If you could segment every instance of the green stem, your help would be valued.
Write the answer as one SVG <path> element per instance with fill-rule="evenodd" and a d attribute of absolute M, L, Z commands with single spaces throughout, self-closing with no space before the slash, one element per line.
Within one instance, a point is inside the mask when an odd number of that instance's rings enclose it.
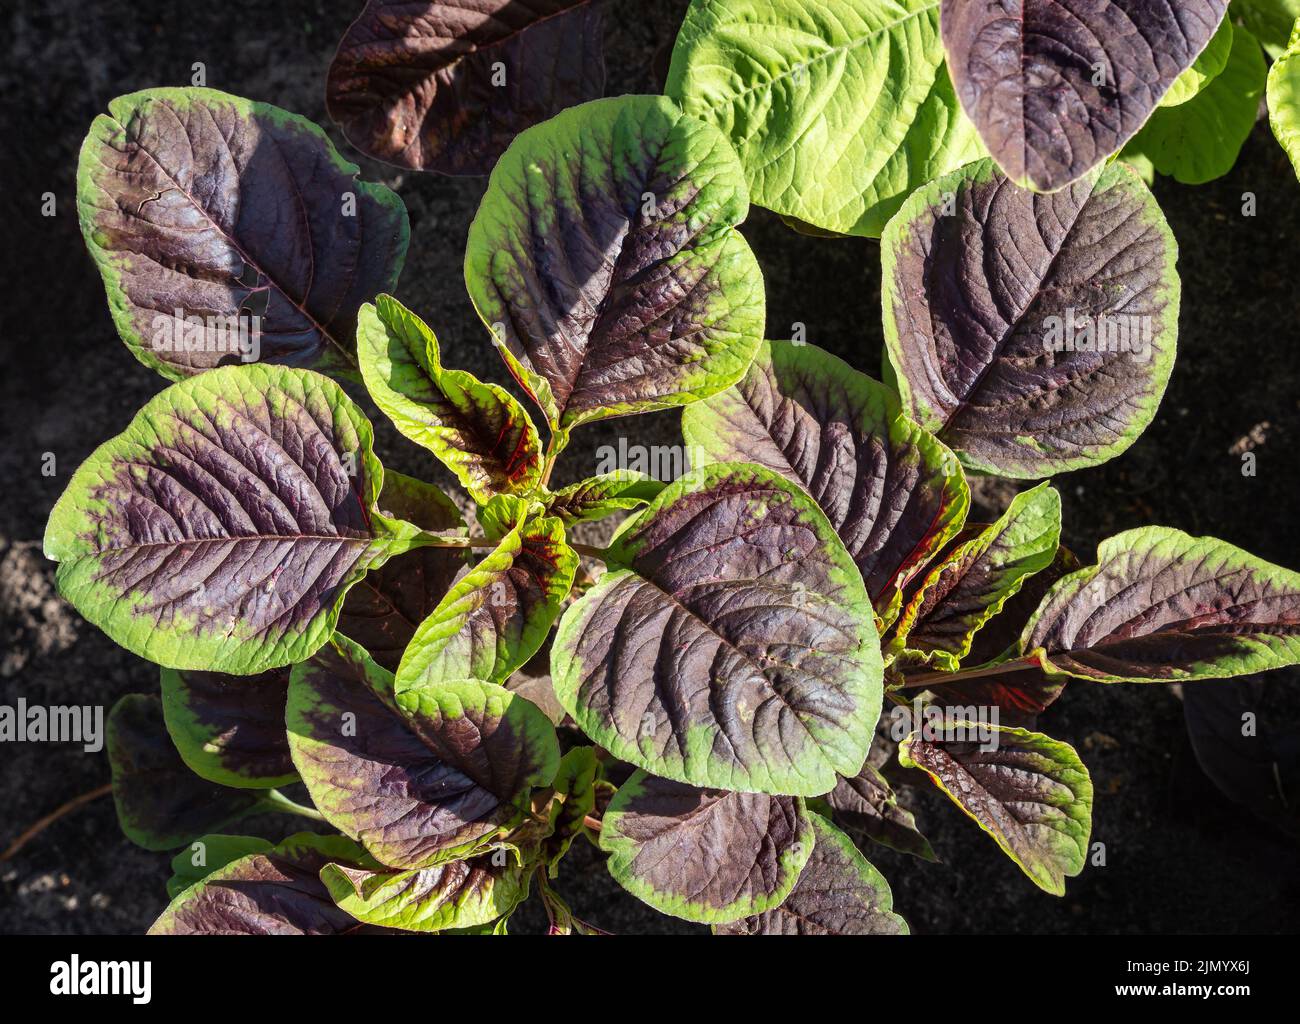
<path fill-rule="evenodd" d="M 912 676 L 905 676 L 904 682 L 897 689 L 921 688 L 931 686 L 1040 668 L 1037 659 L 1032 657 L 1023 657 L 1005 662 L 995 666 L 954 672 L 934 672 L 922 673 Z"/>
<path fill-rule="evenodd" d="M 494 541 L 482 536 L 445 538 L 427 535 L 422 546 L 427 547 L 455 549 L 495 549 L 500 541 Z M 592 558 L 604 560 L 606 555 L 606 549 L 588 545 L 570 542 L 569 546 L 579 554 Z"/>
<path fill-rule="evenodd" d="M 566 447 L 568 439 L 567 431 L 557 431 L 552 432 L 549 438 L 544 455 L 544 464 L 539 486 L 544 489 L 548 487 L 555 464 L 561 451 Z"/>
<path fill-rule="evenodd" d="M 268 810 L 293 814 L 322 822 L 326 821 L 325 817 L 316 809 L 300 805 L 287 797 L 277 789 L 270 789 L 263 794 L 262 802 Z"/>

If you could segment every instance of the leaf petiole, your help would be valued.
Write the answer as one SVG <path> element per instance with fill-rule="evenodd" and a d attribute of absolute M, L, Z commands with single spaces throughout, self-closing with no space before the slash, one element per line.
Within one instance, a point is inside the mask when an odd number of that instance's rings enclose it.
<path fill-rule="evenodd" d="M 293 814 L 314 820 L 323 822 L 327 819 L 314 808 L 299 804 L 289 798 L 277 789 L 273 788 L 265 792 L 262 798 L 262 805 L 266 810 Z"/>
<path fill-rule="evenodd" d="M 1040 668 L 1038 661 L 1031 656 L 1011 660 L 994 666 L 954 672 L 932 672 L 922 673 L 909 677 L 905 675 L 904 682 L 895 689 L 919 688 Z"/>

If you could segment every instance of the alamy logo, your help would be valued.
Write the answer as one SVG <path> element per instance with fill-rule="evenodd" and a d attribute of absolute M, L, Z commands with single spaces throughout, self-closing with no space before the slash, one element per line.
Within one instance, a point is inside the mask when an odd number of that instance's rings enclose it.
<path fill-rule="evenodd" d="M 75 954 L 67 961 L 56 961 L 51 964 L 50 992 L 55 995 L 83 996 L 88 995 L 130 995 L 135 1005 L 149 1004 L 151 997 L 151 961 L 83 961 Z"/>
<path fill-rule="evenodd" d="M 104 706 L 54 706 L 28 705 L 24 698 L 18 698 L 16 706 L 0 705 L 0 742 L 31 742 L 82 743 L 84 751 L 92 753 L 100 751 L 103 745 Z"/>

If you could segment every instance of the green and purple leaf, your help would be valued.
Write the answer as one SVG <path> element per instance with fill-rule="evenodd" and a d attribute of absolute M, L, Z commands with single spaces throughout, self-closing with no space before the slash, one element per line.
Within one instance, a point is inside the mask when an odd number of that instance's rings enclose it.
<path fill-rule="evenodd" d="M 813 827 L 800 798 L 702 789 L 636 772 L 624 783 L 603 815 L 599 845 L 609 854 L 608 867 L 612 876 L 628 891 L 662 913 L 701 923 L 727 923 L 775 909 L 787 898 L 813 850 Z"/>
<path fill-rule="evenodd" d="M 1179 0 L 1175 3 L 1152 3 L 1145 0 L 989 0 L 982 2 L 943 0 L 941 10 L 942 38 L 957 95 L 992 156 L 1011 179 L 1023 187 L 1051 193 L 1079 179 L 1119 149 L 1142 127 L 1167 91 L 1208 45 L 1226 12 L 1229 0 Z"/>
<path fill-rule="evenodd" d="M 630 470 L 617 470 L 583 480 L 550 493 L 545 499 L 546 513 L 557 517 L 568 527 L 580 522 L 595 521 L 618 513 L 632 511 L 647 506 L 664 487 L 664 483 L 642 473 Z"/>
<path fill-rule="evenodd" d="M 44 544 L 45 556 L 58 562 L 58 588 L 84 617 L 130 651 L 167 667 L 252 675 L 308 658 L 332 634 L 347 590 L 371 568 L 423 542 L 416 527 L 384 516 L 374 507 L 383 472 L 371 449 L 371 425 L 336 383 L 314 372 L 264 365 L 220 368 L 172 385 L 146 404 L 123 433 L 100 446 L 77 470 L 49 517 Z"/>
<path fill-rule="evenodd" d="M 424 322 L 389 295 L 381 295 L 361 309 L 356 333 L 362 376 L 373 399 L 404 436 L 429 450 L 443 462 L 478 503 L 483 505 L 496 493 L 530 493 L 538 485 L 543 467 L 538 432 L 521 404 L 499 385 L 483 383 L 466 371 L 443 369 L 437 338 Z"/>
<path fill-rule="evenodd" d="M 210 834 L 195 840 L 175 855 L 171 862 L 173 874 L 165 885 L 169 900 L 173 900 L 191 886 L 236 860 L 252 854 L 266 853 L 274 849 L 274 844 L 267 840 L 250 836 Z"/>
<path fill-rule="evenodd" d="M 239 677 L 216 673 L 162 669 L 161 676 L 162 705 L 167 730 L 184 763 L 199 777 L 223 786 L 250 789 L 269 789 L 297 781 L 298 777 L 291 758 L 285 731 L 285 710 L 290 670 L 281 668 L 251 677 Z"/>
<path fill-rule="evenodd" d="M 934 862 L 939 861 L 928 840 L 920 831 L 911 812 L 901 806 L 891 786 L 879 769 L 868 760 L 859 774 L 851 778 L 841 777 L 832 791 L 824 797 L 836 823 L 850 833 L 862 836 L 895 850 Z"/>
<path fill-rule="evenodd" d="M 260 935 L 341 934 L 359 929 L 357 920 L 335 904 L 319 875 L 327 865 L 347 864 L 353 871 L 374 863 L 359 846 L 343 837 L 298 833 L 267 851 L 253 852 L 228 863 L 182 891 L 148 930 L 150 935 L 191 935 L 195 934 Z"/>
<path fill-rule="evenodd" d="M 156 696 L 130 694 L 118 700 L 107 718 L 106 746 L 112 775 L 113 796 L 121 829 L 130 841 L 148 850 L 170 850 L 236 821 L 263 807 L 260 794 L 215 784 L 193 774 L 182 760 L 166 730 L 161 702 Z"/>
<path fill-rule="evenodd" d="M 892 911 L 892 895 L 886 881 L 855 847 L 848 837 L 820 815 L 809 814 L 815 839 L 811 855 L 791 893 L 780 906 L 733 923 L 713 926 L 715 933 L 733 935 L 777 934 L 782 935 L 895 935 L 908 933 L 907 923 Z"/>
<path fill-rule="evenodd" d="M 888 357 L 907 412 L 957 453 L 968 468 L 1027 480 L 1098 464 L 1124 451 L 1151 422 L 1173 368 L 1180 290 L 1175 264 L 1178 246 L 1153 196 L 1133 170 L 1117 162 L 1050 196 L 1021 191 L 985 159 L 931 182 L 911 195 L 882 235 L 883 310 Z"/>
<path fill-rule="evenodd" d="M 463 175 L 487 174 L 516 134 L 569 106 L 601 96 L 605 80 L 600 10 L 595 0 L 371 0 L 348 30 L 329 69 L 326 86 L 327 109 L 351 143 L 370 157 L 411 169 Z"/>
<path fill-rule="evenodd" d="M 493 170 L 486 195 L 470 230 L 465 262 L 467 286 L 475 306 L 519 384 L 540 406 L 553 430 L 563 431 L 590 420 L 679 406 L 721 390 L 741 378 L 762 336 L 766 311 L 761 270 L 746 241 L 734 228 L 747 215 L 748 194 L 739 162 L 725 137 L 660 96 L 624 96 L 575 107 L 519 135 Z"/>
<path fill-rule="evenodd" d="M 1125 532 L 1100 543 L 1096 564 L 1061 579 L 1049 592 L 1022 635 L 1021 652 L 1049 672 L 1103 682 L 1163 682 L 1236 676 L 1300 663 L 1300 574 L 1266 562 L 1215 538 L 1195 538 L 1167 527 L 1148 527 Z"/>
<path fill-rule="evenodd" d="M 1064 879 L 1078 874 L 1084 866 L 1091 826 L 1093 788 L 1086 768 L 1068 744 L 1025 729 L 957 723 L 966 730 L 966 737 L 930 740 L 913 733 L 900 744 L 899 756 L 902 766 L 920 768 L 1019 865 L 1040 888 L 1055 895 L 1064 895 Z M 988 730 L 989 742 L 985 743 L 969 738 L 975 730 Z"/>
<path fill-rule="evenodd" d="M 763 343 L 744 379 L 734 387 L 684 410 L 682 431 L 690 447 L 712 461 L 753 462 L 799 483 L 819 504 L 860 569 L 878 613 L 885 613 L 904 583 L 961 530 L 970 501 L 962 468 L 949 450 L 905 415 L 894 392 L 817 347 L 777 341 Z"/>
<path fill-rule="evenodd" d="M 410 235 L 405 208 L 397 195 L 382 185 L 356 181 L 357 168 L 341 158 L 319 126 L 277 107 L 202 88 L 156 88 L 116 98 L 94 122 L 82 148 L 77 179 L 77 204 L 83 236 L 104 280 L 116 329 L 138 359 L 168 378 L 179 379 L 225 363 L 256 360 L 351 374 L 356 369 L 352 337 L 360 304 L 397 283 Z"/>
<path fill-rule="evenodd" d="M 552 652 L 553 682 L 560 702 L 588 736 L 612 754 L 658 776 L 706 788 L 812 796 L 834 788 L 837 772 L 856 775 L 865 760 L 881 705 L 883 670 L 870 602 L 858 570 L 821 510 L 798 486 L 767 469 L 754 465 L 714 464 L 668 485 L 648 508 L 627 521 L 605 553 L 610 569 L 562 618 Z"/>
<path fill-rule="evenodd" d="M 343 641 L 293 670 L 286 723 L 293 757 L 316 806 L 336 828 L 360 842 L 381 864 L 400 869 L 426 868 L 476 852 L 521 817 L 521 801 L 533 786 L 549 784 L 560 758 L 554 729 L 537 708 L 501 688 L 472 680 L 445 682 L 397 697 L 393 691 L 393 677 L 353 644 Z"/>
<path fill-rule="evenodd" d="M 596 808 L 596 783 L 602 776 L 602 769 L 594 747 L 581 746 L 570 749 L 561 759 L 552 786 L 555 796 L 549 811 L 551 833 L 546 837 L 544 849 L 550 877 L 555 878 L 559 863 L 567 853 L 573 841 L 586 827 L 586 819 Z"/>

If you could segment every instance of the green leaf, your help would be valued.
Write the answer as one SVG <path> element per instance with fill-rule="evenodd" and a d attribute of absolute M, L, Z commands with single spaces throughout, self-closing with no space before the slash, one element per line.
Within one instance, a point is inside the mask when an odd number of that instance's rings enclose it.
<path fill-rule="evenodd" d="M 741 377 L 763 333 L 765 309 L 761 270 L 746 241 L 734 228 L 748 212 L 748 194 L 737 157 L 717 130 L 686 115 L 664 97 L 622 96 L 576 106 L 520 134 L 497 164 L 469 233 L 465 269 L 470 297 L 516 379 L 541 408 L 553 430 L 562 431 L 591 420 L 683 405 L 729 386 Z"/>
<path fill-rule="evenodd" d="M 209 834 L 196 840 L 175 855 L 171 862 L 173 874 L 166 884 L 169 899 L 174 899 L 192 885 L 241 858 L 255 853 L 265 853 L 273 849 L 273 844 L 266 840 L 249 836 Z"/>
<path fill-rule="evenodd" d="M 912 813 L 898 803 L 897 796 L 882 773 L 869 760 L 856 777 L 838 779 L 835 789 L 824 798 L 837 824 L 849 831 L 895 850 L 934 862 L 939 861 L 929 842 L 918 828 Z"/>
<path fill-rule="evenodd" d="M 1269 71 L 1267 81 L 1267 99 L 1270 124 L 1275 136 L 1286 152 L 1300 179 L 1300 18 L 1298 18 L 1289 48 L 1278 58 Z"/>
<path fill-rule="evenodd" d="M 387 558 L 424 543 L 416 527 L 381 515 L 375 507 L 383 470 L 372 452 L 371 425 L 336 383 L 314 372 L 263 365 L 219 368 L 172 385 L 146 404 L 123 433 L 102 445 L 77 469 L 50 516 L 44 541 L 45 556 L 59 562 L 56 578 L 61 592 L 83 616 L 128 650 L 167 667 L 252 675 L 308 658 L 332 634 L 348 588 Z"/>
<path fill-rule="evenodd" d="M 741 935 L 768 934 L 803 935 L 895 935 L 908 933 L 907 923 L 892 911 L 892 894 L 886 881 L 855 847 L 849 838 L 819 814 L 809 814 L 815 839 L 811 855 L 792 892 L 780 906 L 734 923 L 714 926 L 715 933 Z"/>
<path fill-rule="evenodd" d="M 1279 59 L 1287 48 L 1295 20 L 1300 17 L 1300 0 L 1231 0 L 1229 13 L 1254 34 L 1272 58 Z"/>
<path fill-rule="evenodd" d="M 356 335 L 362 375 L 372 397 L 401 433 L 439 458 L 480 505 L 498 492 L 529 494 L 540 481 L 542 466 L 541 444 L 536 428 L 519 402 L 500 386 L 483 383 L 466 371 L 443 369 L 436 337 L 424 322 L 391 296 L 381 295 L 361 309 Z"/>
<path fill-rule="evenodd" d="M 1120 153 L 1123 160 L 1146 157 L 1157 172 L 1173 177 L 1182 184 L 1199 185 L 1230 172 L 1255 122 L 1266 79 L 1266 65 L 1258 43 L 1246 28 L 1239 28 L 1232 34 L 1230 55 L 1221 73 L 1205 84 L 1195 96 L 1174 106 L 1158 108 L 1143 128 Z"/>
<path fill-rule="evenodd" d="M 717 125 L 736 145 L 755 203 L 824 231 L 877 237 L 904 199 L 915 187 L 984 154 L 974 128 L 961 112 L 944 61 L 936 0 L 693 0 L 674 49 L 666 90 L 690 114 Z"/>
<path fill-rule="evenodd" d="M 1055 584 L 1025 628 L 1019 648 L 1023 656 L 1034 659 L 1047 672 L 1106 682 L 1163 682 L 1236 676 L 1300 663 L 1300 573 L 1281 568 L 1215 538 L 1195 538 L 1171 528 L 1149 527 L 1124 532 L 1099 544 L 1096 565 L 1072 573 Z"/>
<path fill-rule="evenodd" d="M 1016 495 L 1005 513 L 996 523 L 959 540 L 937 563 L 912 594 L 897 623 L 892 653 L 912 653 L 943 671 L 955 671 L 971 649 L 975 634 L 1018 592 L 1026 578 L 1050 565 L 1056 555 L 1061 527 L 1060 495 L 1045 483 Z"/>
<path fill-rule="evenodd" d="M 629 470 L 617 470 L 580 481 L 549 494 L 545 499 L 546 513 L 557 517 L 567 526 L 586 521 L 597 521 L 610 515 L 646 507 L 666 485 L 645 474 Z M 687 410 L 698 407 L 698 403 Z"/>
<path fill-rule="evenodd" d="M 149 850 L 170 850 L 241 819 L 262 807 L 259 793 L 220 786 L 194 775 L 182 760 L 166 731 L 161 702 L 156 696 L 128 695 L 119 699 L 108 715 L 106 745 L 111 770 L 114 802 L 122 831 L 133 843 Z"/>
<path fill-rule="evenodd" d="M 357 181 L 358 167 L 342 159 L 319 126 L 277 107 L 204 88 L 156 88 L 117 97 L 93 123 L 81 150 L 77 176 L 77 210 L 85 242 L 104 280 L 111 313 L 122 338 L 140 361 L 170 379 L 180 379 L 225 363 L 257 360 L 355 375 L 356 360 L 352 343 L 358 307 L 376 293 L 395 286 L 406 252 L 409 230 L 405 208 L 396 194 L 381 184 Z"/>
<path fill-rule="evenodd" d="M 1193 98 L 1224 70 L 1233 46 L 1233 26 L 1230 18 L 1225 17 L 1205 48 L 1189 68 L 1180 74 L 1160 101 L 1158 107 L 1168 107 L 1178 105 Z"/>
<path fill-rule="evenodd" d="M 596 803 L 596 782 L 602 775 L 600 763 L 594 747 L 583 746 L 570 749 L 561 759 L 552 785 L 555 795 L 549 812 L 551 833 L 545 840 L 545 853 L 550 877 L 554 878 L 558 873 L 558 865 L 570 848 L 574 839 L 584 830 L 586 817 L 594 811 Z"/>
<path fill-rule="evenodd" d="M 198 776 L 223 786 L 252 789 L 269 789 L 295 782 L 299 778 L 291 760 L 283 720 L 290 671 L 281 668 L 253 677 L 235 677 L 221 674 L 163 669 L 161 673 L 162 704 L 167 731 L 186 765 Z"/>
<path fill-rule="evenodd" d="M 626 522 L 606 552 L 610 570 L 564 614 L 552 650 L 552 679 L 558 699 L 587 735 L 612 754 L 660 777 L 706 788 L 812 796 L 833 788 L 837 771 L 855 775 L 865 760 L 881 705 L 883 671 L 871 606 L 857 568 L 819 508 L 796 484 L 755 465 L 716 464 L 691 473 L 665 488 L 650 507 Z"/>
<path fill-rule="evenodd" d="M 636 772 L 624 783 L 603 815 L 599 845 L 609 853 L 609 872 L 625 889 L 662 913 L 701 923 L 724 923 L 759 914 L 779 906 L 791 892 L 813 849 L 813 828 L 800 798 L 701 789 Z"/>
<path fill-rule="evenodd" d="M 1055 895 L 1065 895 L 1064 879 L 1078 874 L 1084 867 L 1091 827 L 1093 788 L 1086 768 L 1070 745 L 1025 729 L 955 723 L 955 730 L 966 730 L 967 738 L 977 730 L 989 730 L 990 741 L 985 744 L 965 738 L 930 740 L 913 733 L 900 744 L 899 757 L 902 766 L 920 768 L 1019 865 L 1040 888 Z"/>

